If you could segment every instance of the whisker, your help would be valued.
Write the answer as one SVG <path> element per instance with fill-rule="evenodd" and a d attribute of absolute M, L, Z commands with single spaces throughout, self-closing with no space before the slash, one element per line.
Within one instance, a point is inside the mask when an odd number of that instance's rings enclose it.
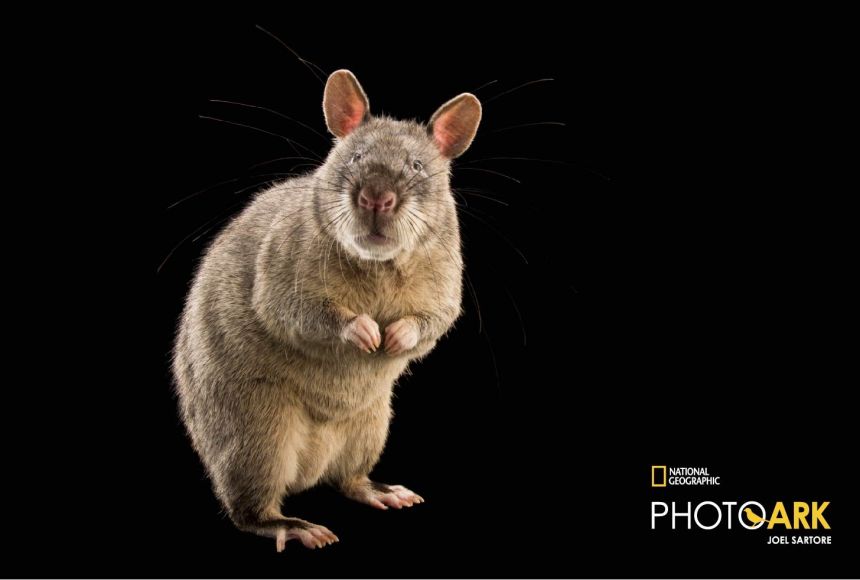
<path fill-rule="evenodd" d="M 336 174 L 347 183 L 350 189 L 357 189 L 359 188 L 356 183 L 354 174 L 350 173 L 348 176 L 342 169 L 337 169 Z M 359 185 L 361 180 L 361 176 L 358 177 Z"/>
<path fill-rule="evenodd" d="M 515 245 L 501 232 L 491 224 L 472 211 L 466 208 L 460 207 L 463 212 L 477 220 L 483 224 L 511 247 L 521 258 L 526 265 L 528 265 L 528 260 L 522 251 Z"/>
<path fill-rule="evenodd" d="M 572 167 L 586 171 L 606 181 L 611 181 L 611 178 L 582 164 L 568 161 L 554 159 L 536 158 L 517 156 L 500 156 L 498 157 L 490 157 L 465 161 L 460 164 L 460 166 L 467 164 L 488 161 L 524 161 L 548 163 Z"/>
<path fill-rule="evenodd" d="M 301 163 L 291 167 L 292 170 L 298 170 L 303 168 L 307 168 L 316 170 L 320 166 L 315 163 Z M 299 175 L 305 175 L 311 172 L 304 172 Z"/>
<path fill-rule="evenodd" d="M 321 276 L 325 292 L 325 295 L 329 296 L 328 284 L 327 286 L 328 272 L 327 274 L 328 266 L 328 259 L 332 244 L 336 243 L 337 239 L 333 236 L 331 236 L 331 240 L 324 253 L 324 259 L 320 266 L 321 266 Z"/>
<path fill-rule="evenodd" d="M 275 182 L 268 180 L 263 182 L 257 183 L 240 189 L 233 192 L 233 195 L 237 195 L 244 192 L 252 189 L 257 188 L 271 187 Z"/>
<path fill-rule="evenodd" d="M 168 253 L 157 268 L 156 275 L 160 272 L 177 250 L 187 241 L 208 226 L 208 228 L 201 236 L 203 235 L 216 225 L 231 218 L 232 214 L 224 218 L 225 212 L 229 213 L 234 208 L 245 203 L 244 199 L 231 205 L 217 214 L 217 215 L 204 223 L 179 241 Z M 200 238 L 198 236 L 194 241 Z"/>
<path fill-rule="evenodd" d="M 496 387 L 500 389 L 501 385 L 500 375 L 499 373 L 495 354 L 490 337 L 487 333 L 482 333 L 487 343 L 493 368 L 496 381 Z"/>
<path fill-rule="evenodd" d="M 330 150 L 337 156 L 341 163 L 341 167 L 345 167 L 349 172 L 351 178 L 355 178 L 352 168 L 349 163 L 346 163 L 343 157 L 337 147 Z M 353 180 L 346 176 L 342 169 L 339 169 L 338 172 L 339 175 L 348 181 L 351 187 L 355 187 L 355 184 Z"/>
<path fill-rule="evenodd" d="M 265 165 L 275 163 L 280 161 L 293 160 L 318 161 L 312 158 L 303 156 L 285 156 L 287 157 L 282 157 L 271 159 L 251 165 L 248 169 L 253 169 Z"/>
<path fill-rule="evenodd" d="M 279 252 L 284 243 L 292 238 L 299 229 L 316 218 L 312 211 L 312 215 L 304 220 L 293 228 L 293 229 L 279 244 L 275 251 L 276 255 Z M 288 213 L 276 221 L 271 227 L 271 229 L 293 215 L 293 214 L 306 208 L 305 206 L 301 206 L 298 208 Z"/>
<path fill-rule="evenodd" d="M 496 133 L 520 128 L 536 126 L 554 126 L 567 127 L 566 123 L 561 122 L 549 121 L 538 122 L 526 123 L 508 126 L 497 129 L 490 130 L 489 133 Z"/>
<path fill-rule="evenodd" d="M 314 176 L 315 183 L 320 183 L 329 186 L 329 188 L 319 188 L 325 190 L 332 191 L 340 193 L 344 192 L 344 188 L 343 184 L 338 183 L 327 180 L 318 175 Z M 342 176 L 351 188 L 355 185 L 345 176 Z"/>
<path fill-rule="evenodd" d="M 201 239 L 206 235 L 213 229 L 222 223 L 234 217 L 231 213 L 231 215 L 227 216 L 213 224 L 202 232 L 196 236 L 191 240 L 191 243 L 195 243 Z"/>
<path fill-rule="evenodd" d="M 311 66 L 312 65 L 322 72 L 323 72 L 323 76 L 326 76 L 324 71 L 318 66 L 303 58 L 294 50 L 278 37 L 261 26 L 256 24 L 256 28 L 272 38 L 280 44 L 300 61 L 317 79 L 322 85 L 326 84 L 323 80 Z"/>
<path fill-rule="evenodd" d="M 429 251 L 425 243 L 420 243 L 420 246 L 424 251 L 427 264 L 431 271 L 436 288 L 440 288 L 438 271 L 435 268 L 431 259 Z M 421 239 L 413 220 L 407 217 L 406 222 L 412 229 L 418 239 Z"/>
<path fill-rule="evenodd" d="M 195 243 L 217 226 L 233 218 L 235 213 L 230 210 L 246 203 L 246 199 L 232 204 L 220 212 L 213 218 L 206 222 L 186 236 L 175 246 L 171 250 L 163 260 L 157 269 L 157 273 L 161 273 L 160 272 L 175 252 L 193 236 L 192 243 Z M 303 208 L 299 208 L 290 212 L 276 223 L 280 222 L 301 210 Z M 335 204 L 331 202 L 322 207 L 327 207 Z M 225 218 L 225 211 L 228 215 Z"/>
<path fill-rule="evenodd" d="M 243 176 L 225 180 L 217 183 L 206 188 L 197 191 L 174 202 L 167 206 L 168 210 L 188 200 L 226 184 L 233 183 L 246 178 Z"/>
<path fill-rule="evenodd" d="M 293 192 L 298 191 L 308 191 L 309 187 L 305 185 L 300 186 L 294 185 L 287 185 L 287 181 L 282 181 L 279 186 L 279 180 L 268 180 L 265 182 L 260 183 L 235 191 L 234 194 L 237 194 L 253 188 L 265 186 L 273 187 L 277 186 L 280 190 Z M 335 189 L 320 187 L 316 187 L 317 190 L 332 193 L 341 193 L 341 189 Z M 300 176 L 304 174 L 284 174 L 287 175 Z"/>
<path fill-rule="evenodd" d="M 306 63 L 315 68 L 318 72 L 322 74 L 323 78 L 328 76 L 328 74 L 324 69 L 313 62 L 306 60 L 305 61 Z"/>
<path fill-rule="evenodd" d="M 457 170 L 467 170 L 484 172 L 502 177 L 512 181 L 521 185 L 521 181 L 513 177 L 503 173 L 497 171 L 484 168 L 466 167 L 458 166 Z"/>
<path fill-rule="evenodd" d="M 501 205 L 508 207 L 510 206 L 510 204 L 497 198 L 474 192 L 470 190 L 461 189 L 460 191 L 464 194 L 489 200 Z"/>
<path fill-rule="evenodd" d="M 476 290 L 467 270 L 463 270 L 464 280 L 467 286 L 469 296 L 475 307 L 478 320 L 478 333 L 483 336 L 487 342 L 491 361 L 496 379 L 497 387 L 500 387 L 500 377 L 497 363 L 492 343 L 488 334 L 484 331 L 483 320 L 479 299 Z M 441 234 L 437 232 L 418 214 L 416 210 L 410 207 L 406 211 L 404 215 L 409 215 L 422 221 L 425 225 L 430 233 L 434 235 L 439 242 L 438 247 L 446 251 L 453 261 L 455 259 L 442 241 Z"/>
<path fill-rule="evenodd" d="M 525 161 L 542 162 L 566 165 L 569 166 L 575 166 L 575 164 L 566 161 L 553 159 L 537 158 L 517 156 L 497 156 L 495 157 L 489 157 L 469 160 L 461 163 L 461 165 L 477 163 L 487 161 Z"/>
<path fill-rule="evenodd" d="M 447 172 L 447 170 L 443 170 L 429 175 L 408 187 L 404 186 L 404 194 L 410 191 L 415 187 L 421 184 L 438 175 L 443 174 Z M 414 175 L 413 178 L 414 180 Z M 408 185 L 409 181 L 407 184 Z"/>
<path fill-rule="evenodd" d="M 345 280 L 346 276 L 343 267 L 343 259 L 341 255 L 341 244 L 336 242 L 335 247 L 337 254 L 337 259 L 341 274 L 341 278 Z M 340 234 L 340 231 L 336 232 Z"/>
<path fill-rule="evenodd" d="M 483 323 L 480 305 L 474 286 L 472 283 L 467 271 L 464 269 L 463 271 L 465 278 L 464 278 L 471 295 L 476 306 L 476 310 L 478 321 L 478 332 L 480 335 L 483 331 Z"/>
<path fill-rule="evenodd" d="M 293 172 L 268 172 L 264 173 L 249 175 L 249 177 L 260 177 L 267 176 L 284 177 L 282 176 L 289 177 L 293 177 L 301 175 Z"/>
<path fill-rule="evenodd" d="M 224 185 L 244 180 L 281 174 L 264 173 L 266 174 L 246 175 L 225 180 L 204 188 L 182 198 L 170 204 L 166 209 L 169 210 L 177 206 L 198 196 L 213 190 Z M 264 180 L 259 180 L 254 184 L 235 193 L 241 192 L 254 187 L 261 186 L 272 180 L 266 179 Z"/>
<path fill-rule="evenodd" d="M 232 105 L 260 110 L 270 113 L 284 119 L 295 123 L 313 133 L 328 143 L 331 142 L 327 137 L 303 122 L 278 111 L 267 107 L 246 103 L 221 99 L 209 99 L 209 102 Z"/>
<path fill-rule="evenodd" d="M 434 235 L 439 242 L 438 247 L 447 253 L 452 262 L 457 262 L 456 258 L 448 247 L 444 243 L 440 233 L 435 230 L 419 213 L 417 209 L 409 208 L 406 211 L 414 217 L 420 220 L 431 234 Z"/>
<path fill-rule="evenodd" d="M 504 289 L 509 298 L 511 302 L 518 319 L 521 328 L 523 340 L 523 347 L 527 347 L 527 337 L 525 325 L 520 311 L 517 305 L 513 295 L 506 286 Z"/>
<path fill-rule="evenodd" d="M 272 136 L 283 140 L 290 144 L 294 150 L 298 147 L 313 155 L 319 161 L 323 161 L 316 152 L 305 146 L 283 135 L 266 130 L 255 126 L 205 115 L 198 115 L 201 119 L 214 121 L 248 129 Z M 297 150 L 296 154 L 300 154 Z"/>
<path fill-rule="evenodd" d="M 481 90 L 485 88 L 498 82 L 498 79 L 494 80 L 492 80 L 486 83 L 485 83 L 472 91 L 474 93 L 476 93 Z"/>
<path fill-rule="evenodd" d="M 428 140 L 417 154 L 417 157 L 422 157 L 430 145 L 431 141 Z M 408 185 L 421 173 L 415 173 L 407 182 L 404 187 L 407 192 L 409 190 Z M 435 155 L 429 162 L 432 163 L 439 159 L 441 156 L 441 152 Z M 428 176 L 427 179 L 436 175 L 440 174 L 441 172 L 436 173 Z"/>
<path fill-rule="evenodd" d="M 451 192 L 460 199 L 463 203 L 465 207 L 469 207 L 469 205 L 467 199 L 459 192 L 451 188 Z"/>
<path fill-rule="evenodd" d="M 466 206 L 460 203 L 455 200 L 455 205 L 458 209 L 462 209 L 464 211 L 468 211 L 473 213 L 475 215 L 472 217 L 478 217 L 478 214 L 487 218 L 495 217 L 473 206 Z"/>
<path fill-rule="evenodd" d="M 496 95 L 488 99 L 484 103 L 484 105 L 496 100 L 501 97 L 509 94 L 526 87 L 540 83 L 555 81 L 551 78 L 544 78 L 530 81 Z"/>

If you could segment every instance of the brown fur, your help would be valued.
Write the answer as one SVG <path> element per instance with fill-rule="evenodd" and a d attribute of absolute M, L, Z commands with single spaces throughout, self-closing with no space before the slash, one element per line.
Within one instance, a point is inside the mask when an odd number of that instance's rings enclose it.
<path fill-rule="evenodd" d="M 427 354 L 460 314 L 462 262 L 456 208 L 449 187 L 450 160 L 436 148 L 431 130 L 417 123 L 370 116 L 368 110 L 360 126 L 338 138 L 325 163 L 312 174 L 283 182 L 262 193 L 220 233 L 207 251 L 192 286 L 180 324 L 173 365 L 183 421 L 213 483 L 214 490 L 239 528 L 276 538 L 286 528 L 298 534 L 305 521 L 284 518 L 280 510 L 282 498 L 324 481 L 346 488 L 369 475 L 385 445 L 391 413 L 392 387 L 411 362 Z M 381 349 L 367 354 L 350 341 L 360 313 L 378 323 L 380 332 L 403 318 L 419 332 L 416 346 L 392 356 Z M 394 189 L 399 197 L 396 210 L 389 218 L 357 209 L 356 196 L 360 188 Z M 345 70 L 332 74 L 338 90 L 327 94 L 327 117 L 337 110 L 337 99 L 364 98 L 360 85 L 344 82 Z M 376 228 L 394 241 L 383 248 L 363 245 L 358 239 Z M 354 116 L 358 100 L 346 108 Z"/>

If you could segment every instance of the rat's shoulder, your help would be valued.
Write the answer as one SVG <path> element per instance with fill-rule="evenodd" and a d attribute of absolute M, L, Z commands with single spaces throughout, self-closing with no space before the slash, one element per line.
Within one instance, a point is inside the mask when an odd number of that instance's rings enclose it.
<path fill-rule="evenodd" d="M 286 180 L 261 189 L 244 209 L 232 219 L 216 238 L 210 248 L 208 254 L 216 253 L 219 248 L 224 248 L 231 253 L 241 251 L 247 254 L 253 253 L 270 231 L 272 224 L 287 214 L 298 213 L 294 210 L 312 195 L 313 180 L 309 175 Z"/>
<path fill-rule="evenodd" d="M 303 176 L 282 181 L 260 190 L 234 223 L 237 227 L 245 229 L 249 228 L 260 233 L 261 235 L 265 234 L 273 223 L 287 214 L 298 214 L 297 210 L 307 205 L 313 194 L 313 178 L 309 176 Z"/>
<path fill-rule="evenodd" d="M 255 197 L 251 207 L 258 208 L 261 210 L 276 210 L 286 205 L 290 205 L 300 200 L 309 198 L 312 195 L 314 186 L 314 179 L 313 174 L 309 174 L 281 181 L 261 190 Z"/>

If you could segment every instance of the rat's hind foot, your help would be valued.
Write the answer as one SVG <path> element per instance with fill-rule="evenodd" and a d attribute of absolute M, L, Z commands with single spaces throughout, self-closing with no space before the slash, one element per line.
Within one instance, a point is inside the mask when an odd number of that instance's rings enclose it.
<path fill-rule="evenodd" d="M 398 509 L 405 507 L 411 507 L 416 504 L 425 502 L 423 498 L 405 487 L 398 485 L 388 485 L 374 482 L 366 478 L 340 486 L 342 491 L 349 498 L 374 507 L 385 510 L 391 507 Z"/>
<path fill-rule="evenodd" d="M 299 540 L 305 547 L 313 549 L 323 547 L 339 541 L 336 535 L 331 532 L 328 528 L 296 518 L 284 518 L 260 522 L 252 526 L 245 526 L 244 528 L 264 536 L 273 537 L 276 542 L 276 550 L 281 553 L 285 548 L 287 542 L 294 539 Z"/>
<path fill-rule="evenodd" d="M 278 526 L 276 529 L 275 541 L 276 539 L 276 550 L 281 553 L 285 548 L 286 542 L 292 539 L 298 539 L 305 547 L 314 549 L 321 548 L 339 541 L 335 534 L 325 527 L 301 520 L 290 518 L 293 521 L 300 522 L 300 525 L 290 523 Z"/>

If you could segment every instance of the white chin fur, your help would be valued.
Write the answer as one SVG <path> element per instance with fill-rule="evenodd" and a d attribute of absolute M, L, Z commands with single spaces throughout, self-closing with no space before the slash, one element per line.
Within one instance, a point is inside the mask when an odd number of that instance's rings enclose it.
<path fill-rule="evenodd" d="M 384 261 L 391 260 L 402 250 L 399 244 L 388 247 L 368 247 L 360 244 L 351 239 L 349 245 L 353 252 L 360 258 L 365 260 Z"/>

